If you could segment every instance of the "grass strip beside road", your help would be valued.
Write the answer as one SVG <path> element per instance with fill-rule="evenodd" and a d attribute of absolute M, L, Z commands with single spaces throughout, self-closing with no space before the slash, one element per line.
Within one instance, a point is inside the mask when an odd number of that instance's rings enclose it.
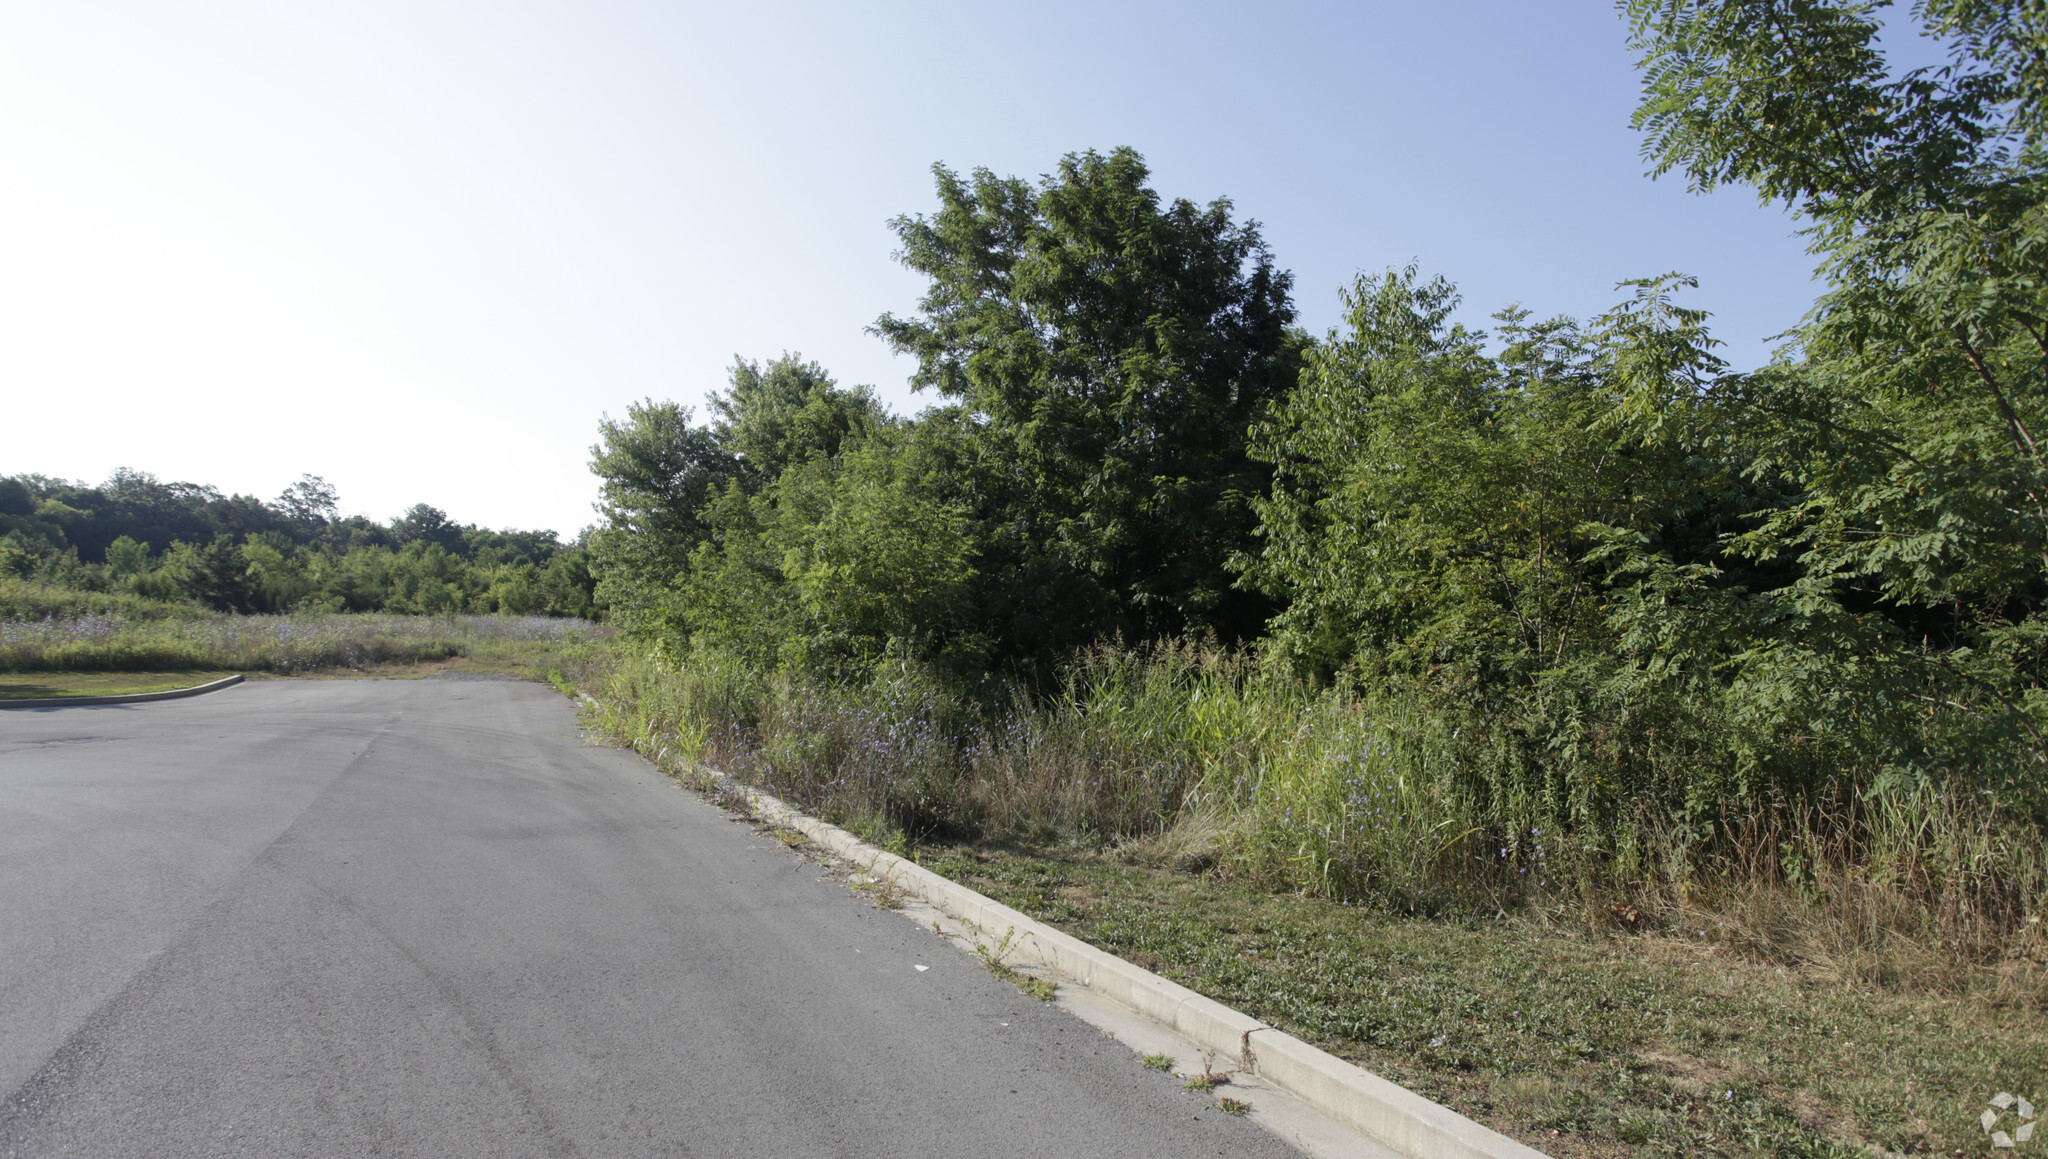
<path fill-rule="evenodd" d="M 123 695 L 169 691 L 201 685 L 236 674 L 232 669 L 182 669 L 143 671 L 56 671 L 0 672 L 0 701 L 57 697 Z M 317 669 L 281 677 L 266 672 L 243 673 L 248 679 L 418 679 L 444 674 L 505 675 L 536 681 L 543 680 L 546 654 L 524 655 L 512 650 L 502 650 L 483 657 L 458 657 L 436 661 L 371 664 L 358 668 Z"/>
<path fill-rule="evenodd" d="M 124 695 L 169 691 L 193 687 L 235 675 L 231 670 L 181 669 L 168 671 L 130 672 L 0 672 L 0 701 L 57 697 Z"/>
<path fill-rule="evenodd" d="M 1989 1146 L 1977 1119 L 1995 1092 L 2048 1095 L 2048 1039 L 2037 1010 L 2009 1010 L 1978 999 L 1891 992 L 1830 982 L 1665 935 L 1589 935 L 1580 927 L 1549 929 L 1534 918 L 1462 922 L 1388 916 L 1122 861 L 1085 850 L 956 847 L 919 850 L 920 864 L 1337 1054 L 1560 1159 L 1619 1155 L 1848 1156 L 1871 1152 L 1972 1154 Z"/>

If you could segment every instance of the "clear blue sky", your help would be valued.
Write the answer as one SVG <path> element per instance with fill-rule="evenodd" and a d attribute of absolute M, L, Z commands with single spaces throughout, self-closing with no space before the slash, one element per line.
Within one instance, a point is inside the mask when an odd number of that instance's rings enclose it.
<path fill-rule="evenodd" d="M 121 465 L 269 497 L 305 471 L 338 485 L 345 509 L 384 518 L 423 500 L 466 522 L 575 531 L 592 520 L 587 454 L 599 416 L 647 395 L 698 404 L 733 359 L 799 351 L 909 412 L 925 403 L 902 385 L 909 368 L 862 330 L 881 312 L 912 310 L 921 284 L 891 260 L 890 216 L 932 208 L 931 164 L 1036 176 L 1069 151 L 1135 146 L 1167 197 L 1230 197 L 1294 273 L 1302 320 L 1319 333 L 1337 322 L 1337 290 L 1356 274 L 1414 261 L 1461 284 L 1474 322 L 1507 304 L 1585 316 L 1613 304 L 1617 280 L 1675 270 L 1693 273 L 1732 363 L 1753 367 L 1812 301 L 1811 265 L 1787 215 L 1739 191 L 1697 198 L 1678 180 L 1648 181 L 1628 119 L 1638 91 L 1621 23 L 1609 3 L 1086 4 L 493 2 L 143 3 L 19 0 L 0 8 L 0 380 L 7 384 L 0 469 L 99 480 Z"/>

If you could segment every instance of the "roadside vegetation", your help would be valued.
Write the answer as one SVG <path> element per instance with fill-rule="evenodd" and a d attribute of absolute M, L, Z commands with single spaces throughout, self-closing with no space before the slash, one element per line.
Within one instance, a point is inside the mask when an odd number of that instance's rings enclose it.
<path fill-rule="evenodd" d="M 1952 52 L 1948 69 L 1889 72 L 1873 4 L 1763 0 L 1625 4 L 1645 82 L 1638 119 L 1651 167 L 1705 189 L 1745 185 L 1796 213 L 1823 271 L 1825 294 L 1761 371 L 1729 369 L 1682 275 L 1623 281 L 1612 310 L 1583 321 L 1506 308 L 1478 330 L 1449 280 L 1410 267 L 1357 279 L 1335 332 L 1310 336 L 1295 325 L 1290 277 L 1230 203 L 1162 200 L 1135 151 L 1073 153 L 1038 181 L 936 168 L 937 210 L 895 220 L 901 261 L 928 280 L 918 311 L 874 323 L 938 402 L 904 418 L 797 354 L 737 363 L 706 415 L 651 399 L 602 424 L 592 463 L 605 490 L 589 566 L 622 645 L 571 670 L 612 732 L 673 771 L 703 762 L 988 887 L 1559 1153 L 1815 1154 L 1964 1148 L 1997 1090 L 2043 1093 L 2048 911 L 2048 469 L 2034 433 L 2048 420 L 2048 188 L 2040 14 L 2026 5 L 1927 0 L 1906 16 Z M 1415 1018 L 1373 1004 L 1434 986 Z"/>
<path fill-rule="evenodd" d="M 1576 916 L 1525 908 L 1509 919 L 1490 914 L 1421 921 L 1333 905 L 1236 881 L 1161 869 L 1153 851 L 983 847 L 925 848 L 921 863 L 1075 935 L 1286 1030 L 1560 1159 L 1615 1155 L 1834 1156 L 1977 1153 L 1990 1150 L 1978 1117 L 1995 1091 L 2033 1089 L 2048 1075 L 2048 1041 L 2027 1012 L 1922 989 L 1854 986 L 1829 970 L 1777 965 L 1745 953 L 1718 927 L 1588 937 Z"/>

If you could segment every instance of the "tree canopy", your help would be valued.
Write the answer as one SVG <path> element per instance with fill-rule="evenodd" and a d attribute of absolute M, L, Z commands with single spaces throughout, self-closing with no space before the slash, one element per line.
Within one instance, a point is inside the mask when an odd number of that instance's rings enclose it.
<path fill-rule="evenodd" d="M 431 505 L 417 504 L 387 523 L 340 514 L 337 491 L 321 477 L 306 474 L 272 502 L 185 482 L 165 482 L 146 472 L 122 468 L 98 486 L 37 476 L 0 477 L 0 575 L 95 591 L 120 590 L 160 599 L 194 599 L 225 612 L 279 612 L 292 610 L 425 612 L 495 611 L 589 616 L 597 613 L 584 551 L 548 530 L 493 530 L 457 523 Z"/>
<path fill-rule="evenodd" d="M 900 261 L 930 280 L 916 317 L 883 316 L 874 331 L 918 363 L 910 382 L 958 401 L 973 424 L 968 466 L 975 512 L 983 524 L 1001 618 L 1016 646 L 1070 646 L 1118 632 L 1134 638 L 1212 631 L 1238 641 L 1256 636 L 1271 606 L 1234 587 L 1225 564 L 1251 542 L 1251 498 L 1266 488 L 1266 469 L 1246 456 L 1246 429 L 1291 387 L 1300 360 L 1288 274 L 1277 269 L 1255 222 L 1234 223 L 1227 198 L 1199 207 L 1184 199 L 1162 204 L 1136 151 L 1071 154 L 1036 184 L 978 169 L 969 180 L 936 166 L 937 213 L 895 218 Z"/>

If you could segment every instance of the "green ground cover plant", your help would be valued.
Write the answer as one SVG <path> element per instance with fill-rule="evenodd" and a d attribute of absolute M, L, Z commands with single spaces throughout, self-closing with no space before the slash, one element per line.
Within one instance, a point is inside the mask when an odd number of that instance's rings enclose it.
<path fill-rule="evenodd" d="M 2048 1037 L 2038 1033 L 2042 1007 L 1854 984 L 1745 955 L 1722 927 L 1588 936 L 1582 924 L 1534 913 L 1425 920 L 1158 868 L 1114 851 L 983 846 L 924 848 L 920 863 L 1064 930 L 1271 1023 L 1553 1155 L 1853 1156 L 1873 1153 L 1975 1153 L 1988 1145 L 1977 1118 L 1994 1092 L 2048 1087 Z"/>

